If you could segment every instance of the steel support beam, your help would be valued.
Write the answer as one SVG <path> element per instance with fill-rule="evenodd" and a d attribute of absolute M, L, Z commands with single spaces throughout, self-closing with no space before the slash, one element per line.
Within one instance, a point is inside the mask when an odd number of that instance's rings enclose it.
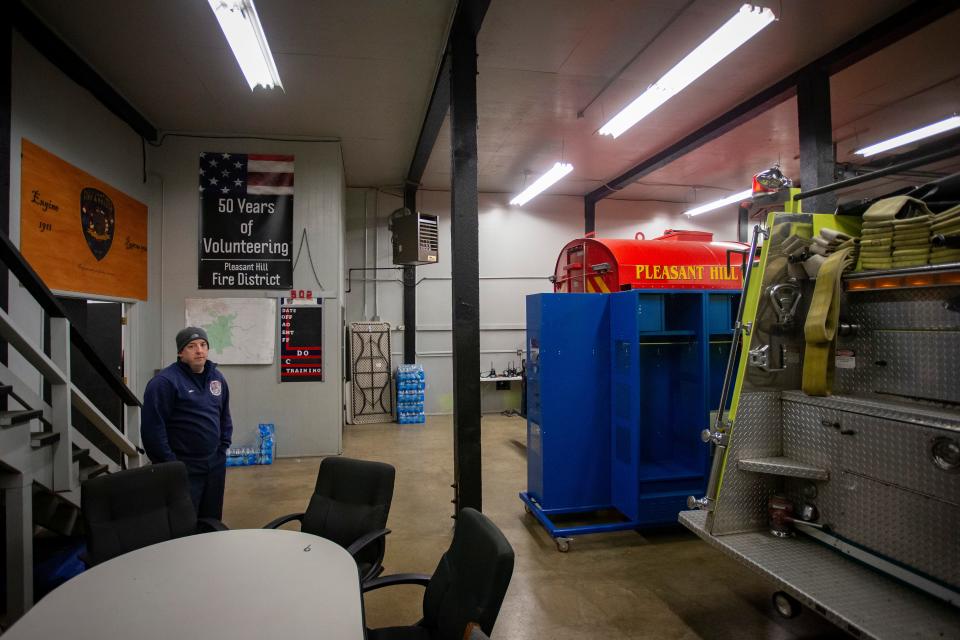
<path fill-rule="evenodd" d="M 750 206 L 747 204 L 741 203 L 738 208 L 738 241 L 742 243 L 748 243 L 749 223 Z"/>
<path fill-rule="evenodd" d="M 795 78 L 790 76 L 752 97 L 673 144 L 638 163 L 626 171 L 585 196 L 587 200 L 596 202 L 613 194 L 637 180 L 667 165 L 754 118 L 758 115 L 774 107 L 791 98 L 795 93 Z"/>
<path fill-rule="evenodd" d="M 431 96 L 407 175 L 407 185 L 418 186 L 450 106 L 451 35 L 446 43 Z M 489 0 L 464 0 L 458 4 L 453 24 L 466 22 L 474 37 L 478 34 L 489 5 Z"/>
<path fill-rule="evenodd" d="M 416 362 L 416 266 L 403 266 L 402 278 L 403 284 L 403 318 L 404 330 L 403 355 L 405 364 L 412 364 Z M 403 207 L 416 213 L 416 196 L 417 190 L 416 186 L 408 183 L 404 189 Z"/>
<path fill-rule="evenodd" d="M 8 12 L 12 25 L 26 40 L 69 78 L 88 91 L 109 110 L 121 120 L 127 124 L 141 137 L 152 142 L 157 139 L 157 129 L 91 67 L 26 7 L 18 0 L 8 3 Z"/>
<path fill-rule="evenodd" d="M 10 184 L 11 130 L 11 80 L 12 58 L 12 26 L 8 23 L 5 27 L 0 27 L 0 230 L 7 236 L 10 232 Z M 8 268 L 0 261 L 0 308 L 5 311 L 9 311 L 9 279 Z M 0 364 L 7 365 L 8 347 L 6 342 L 0 341 Z M 0 400 L 0 409 L 6 409 L 6 398 Z"/>
<path fill-rule="evenodd" d="M 799 136 L 800 164 L 800 185 L 802 189 L 809 190 L 835 182 L 835 155 L 832 136 L 832 125 L 830 95 L 830 76 L 823 70 L 808 69 L 797 81 L 797 105 Z M 830 192 L 809 199 L 804 205 L 804 211 L 820 213 L 831 213 L 836 210 L 837 196 L 835 192 Z"/>
<path fill-rule="evenodd" d="M 449 52 L 445 51 L 443 55 L 425 116 L 407 175 L 407 186 L 412 185 L 415 189 L 419 184 L 450 105 L 450 59 Z"/>
<path fill-rule="evenodd" d="M 451 58 L 450 89 L 452 182 L 451 187 L 452 320 L 453 359 L 455 504 L 457 513 L 463 507 L 482 508 L 481 472 L 479 316 L 478 189 L 476 74 L 476 34 L 470 27 L 469 21 L 458 15 L 454 22 L 450 46 Z"/>
<path fill-rule="evenodd" d="M 404 191 L 404 206 L 415 212 L 416 194 L 429 158 L 449 109 L 451 116 L 451 144 L 452 166 L 451 191 L 451 248 L 454 393 L 454 466 L 455 510 L 465 507 L 481 508 L 479 345 L 479 299 L 477 171 L 476 54 L 476 39 L 491 0 L 462 0 L 458 5 L 407 176 Z M 415 268 L 405 266 L 403 275 L 404 289 L 404 358 L 406 362 L 415 362 L 416 346 Z"/>
<path fill-rule="evenodd" d="M 956 10 L 959 6 L 954 0 L 918 1 L 871 27 L 813 62 L 773 84 L 677 142 L 645 159 L 586 195 L 586 200 L 596 202 L 611 195 L 626 186 L 706 144 L 769 109 L 794 96 L 800 77 L 811 70 L 822 71 L 831 76 L 845 69 Z"/>
<path fill-rule="evenodd" d="M 584 202 L 584 230 L 585 236 L 595 232 L 596 224 L 596 201 L 592 200 L 588 197 L 585 197 Z"/>

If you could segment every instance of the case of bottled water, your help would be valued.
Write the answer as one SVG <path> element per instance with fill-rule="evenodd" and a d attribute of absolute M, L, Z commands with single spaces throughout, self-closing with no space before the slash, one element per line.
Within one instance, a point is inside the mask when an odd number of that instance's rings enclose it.
<path fill-rule="evenodd" d="M 397 422 L 401 424 L 417 424 L 425 422 L 424 406 L 425 398 L 425 372 L 420 364 L 404 364 L 398 366 L 396 372 Z"/>
<path fill-rule="evenodd" d="M 241 446 L 229 448 L 226 453 L 226 466 L 243 466 L 259 464 L 272 464 L 274 454 L 275 438 L 275 426 L 271 423 L 260 423 L 258 427 L 258 441 L 256 446 Z"/>

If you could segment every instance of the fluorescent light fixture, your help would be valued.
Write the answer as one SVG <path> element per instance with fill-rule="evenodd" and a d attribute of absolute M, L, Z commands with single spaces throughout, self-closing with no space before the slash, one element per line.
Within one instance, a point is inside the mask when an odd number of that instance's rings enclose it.
<path fill-rule="evenodd" d="M 642 94 L 604 125 L 598 132 L 603 135 L 619 136 L 682 90 L 769 24 L 775 20 L 773 12 L 767 8 L 744 4 L 736 15 L 729 20 Z"/>
<path fill-rule="evenodd" d="M 284 90 L 265 35 L 254 5 L 253 0 L 207 0 L 215 15 L 234 55 L 252 91 L 258 84 L 269 89 L 276 87 Z"/>
<path fill-rule="evenodd" d="M 708 203 L 684 212 L 687 217 L 693 217 L 712 210 L 731 204 L 746 200 L 751 199 L 753 195 L 752 189 L 748 189 L 720 200 Z"/>
<path fill-rule="evenodd" d="M 535 181 L 510 201 L 510 205 L 521 206 L 531 200 L 543 191 L 558 181 L 573 170 L 573 164 L 557 162 L 554 166 Z"/>
<path fill-rule="evenodd" d="M 900 135 L 856 151 L 855 153 L 866 157 L 873 155 L 919 140 L 929 137 L 960 127 L 960 116 L 954 115 L 943 120 Z"/>

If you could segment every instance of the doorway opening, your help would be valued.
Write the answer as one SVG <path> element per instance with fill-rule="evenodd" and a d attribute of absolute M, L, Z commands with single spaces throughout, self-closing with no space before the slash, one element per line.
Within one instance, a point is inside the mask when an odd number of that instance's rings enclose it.
<path fill-rule="evenodd" d="M 57 297 L 60 303 L 66 311 L 69 321 L 83 336 L 99 357 L 125 382 L 125 304 L 121 302 L 65 297 Z M 73 347 L 71 351 L 71 378 L 74 384 L 112 424 L 125 434 L 124 418 L 125 414 L 123 402 L 77 348 Z M 123 457 L 120 450 L 114 445 L 84 416 L 76 411 L 72 411 L 73 424 L 82 435 L 119 465 L 123 466 Z"/>

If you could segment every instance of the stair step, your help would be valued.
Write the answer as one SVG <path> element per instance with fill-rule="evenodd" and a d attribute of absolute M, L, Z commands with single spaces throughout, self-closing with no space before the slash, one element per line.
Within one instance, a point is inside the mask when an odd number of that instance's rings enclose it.
<path fill-rule="evenodd" d="M 4 428 L 28 422 L 33 419 L 41 417 L 44 412 L 40 409 L 34 410 L 26 410 L 0 411 L 0 427 Z"/>
<path fill-rule="evenodd" d="M 54 494 L 48 492 L 35 484 L 35 490 L 33 496 L 33 515 L 35 523 L 46 527 L 48 523 L 53 516 L 59 504 L 62 500 Z"/>
<path fill-rule="evenodd" d="M 107 464 L 99 464 L 94 466 L 88 467 L 84 469 L 85 474 L 84 480 L 93 478 L 108 472 L 109 468 Z"/>
<path fill-rule="evenodd" d="M 737 469 L 744 471 L 781 476 L 820 480 L 828 480 L 830 476 L 829 470 L 811 465 L 807 463 L 781 456 L 750 459 L 741 459 L 737 461 Z"/>
<path fill-rule="evenodd" d="M 45 446 L 51 445 L 60 440 L 60 434 L 52 432 L 39 432 L 31 434 L 31 447 L 34 449 L 38 449 Z"/>
<path fill-rule="evenodd" d="M 75 448 L 73 452 L 72 459 L 74 461 L 76 461 L 83 457 L 88 456 L 90 452 L 90 448 Z"/>
<path fill-rule="evenodd" d="M 77 507 L 66 502 L 59 502 L 52 517 L 43 525 L 50 530 L 61 535 L 68 536 L 73 534 L 75 530 L 80 511 Z"/>

